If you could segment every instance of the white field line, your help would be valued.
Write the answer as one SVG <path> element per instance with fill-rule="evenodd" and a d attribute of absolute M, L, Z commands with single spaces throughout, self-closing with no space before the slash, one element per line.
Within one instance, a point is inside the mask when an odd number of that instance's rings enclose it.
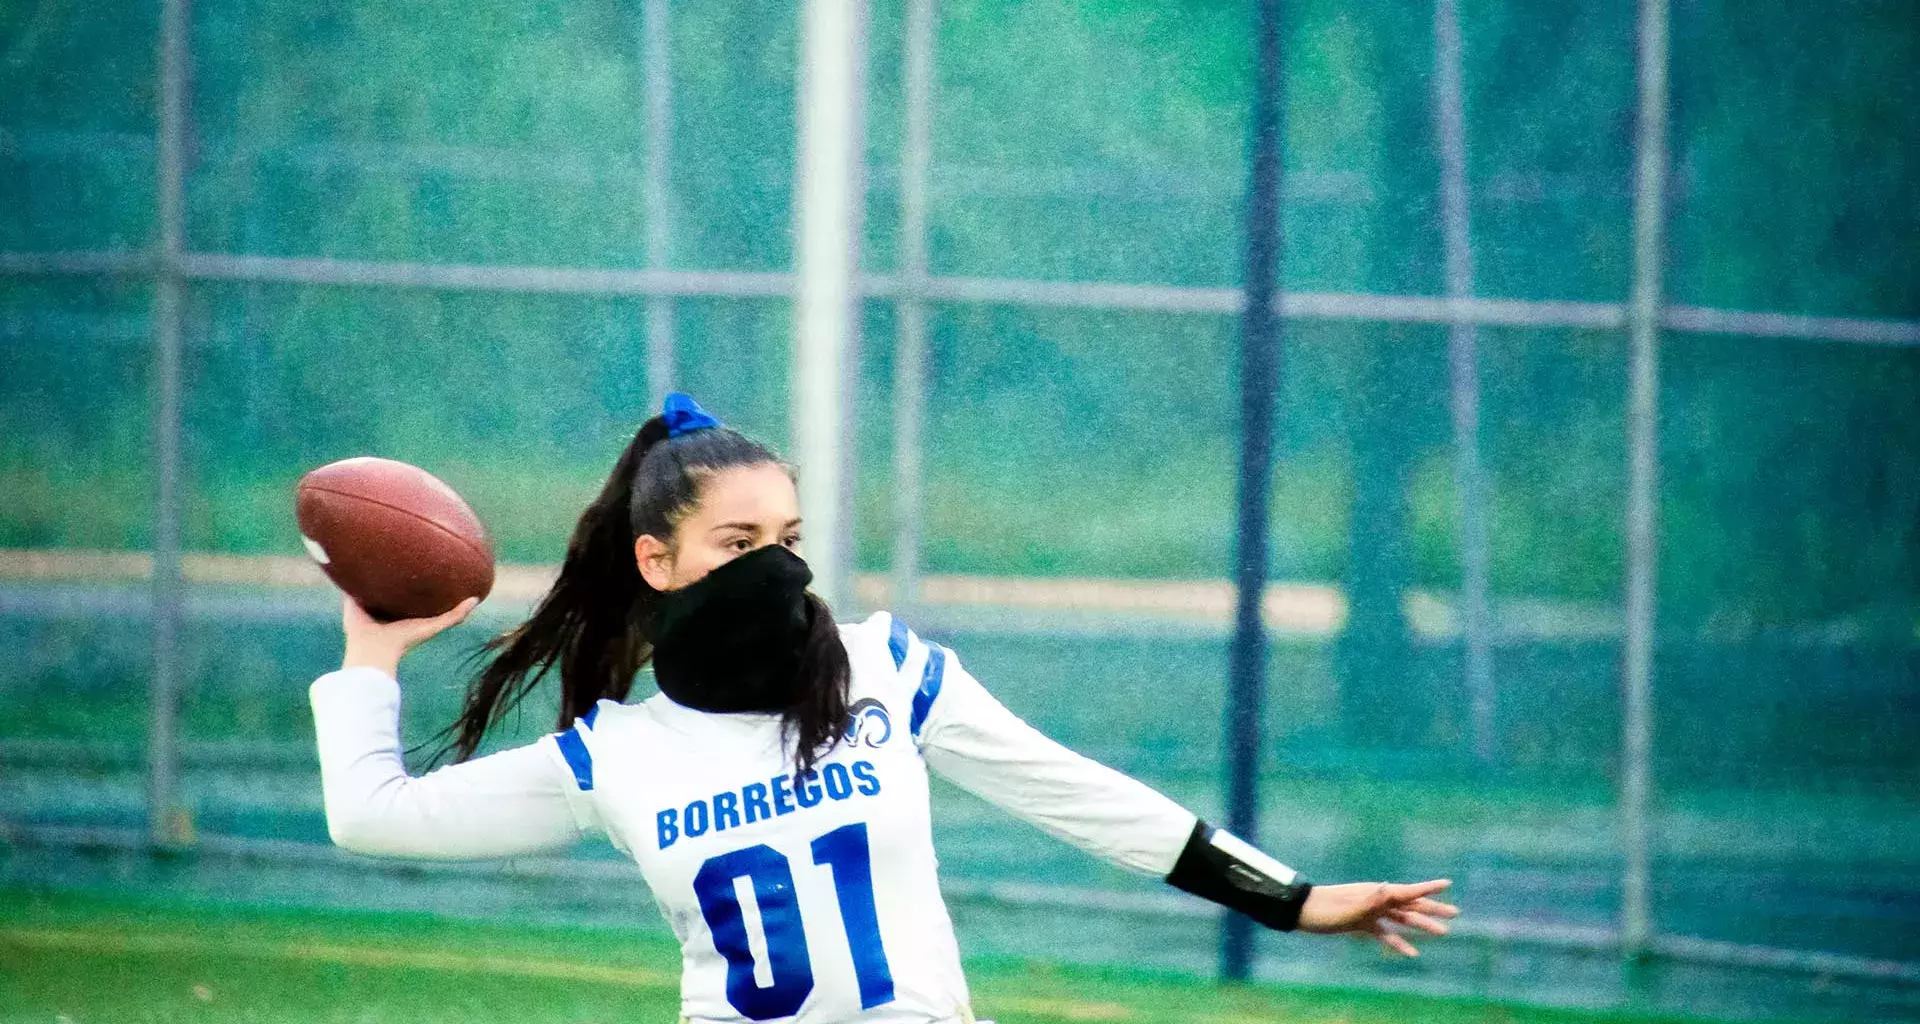
<path fill-rule="evenodd" d="M 385 946 L 363 946 L 325 942 L 268 943 L 223 941 L 198 935 L 155 933 L 112 933 L 92 930 L 0 927 L 0 946 L 96 955 L 239 956 L 254 959 L 565 981 L 647 991 L 677 991 L 679 976 L 644 967 L 618 967 L 519 955 L 481 955 Z M 1132 1008 L 1118 1003 L 1042 997 L 1004 996 L 987 1000 L 995 1012 L 1045 1015 L 1076 1021 L 1124 1021 L 1138 1016 Z"/>
<path fill-rule="evenodd" d="M 679 978 L 648 968 L 607 966 L 521 956 L 478 955 L 439 951 L 315 942 L 299 943 L 228 943 L 198 935 L 115 933 L 88 930 L 16 927 L 0 929 L 0 945 L 96 955 L 239 956 L 261 959 L 480 974 L 571 981 L 649 990 L 673 990 Z M 1074 1020 L 1122 1020 L 1134 1016 L 1132 1009 L 1115 1003 L 1094 1003 L 1026 997 L 994 999 L 996 1007 L 1017 1012 L 1050 1014 Z"/>
<path fill-rule="evenodd" d="M 196 935 L 121 933 L 68 929 L 0 928 L 0 945 L 107 955 L 194 955 L 243 956 L 262 959 L 481 974 L 594 983 L 631 988 L 671 990 L 678 986 L 678 977 L 642 967 L 617 967 L 520 956 L 462 954 L 456 952 L 318 942 L 277 943 L 263 942 L 224 942 Z"/>

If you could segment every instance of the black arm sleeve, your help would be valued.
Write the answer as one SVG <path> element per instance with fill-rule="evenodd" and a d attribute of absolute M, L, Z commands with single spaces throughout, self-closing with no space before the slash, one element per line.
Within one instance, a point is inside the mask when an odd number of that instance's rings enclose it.
<path fill-rule="evenodd" d="M 1203 821 L 1197 821 L 1186 845 L 1166 880 L 1169 885 L 1244 914 L 1267 927 L 1283 931 L 1295 930 L 1312 884 L 1303 876 L 1297 875 L 1285 882 L 1214 844 L 1215 829 Z"/>

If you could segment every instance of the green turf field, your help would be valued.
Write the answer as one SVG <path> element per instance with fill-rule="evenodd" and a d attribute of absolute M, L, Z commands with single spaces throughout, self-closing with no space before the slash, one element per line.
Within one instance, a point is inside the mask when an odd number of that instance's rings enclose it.
<path fill-rule="evenodd" d="M 677 1012 L 677 950 L 656 934 L 453 922 L 426 916 L 164 904 L 0 890 L 0 1022 L 356 1022 L 607 1022 L 673 1021 Z M 1530 1009 L 1484 1003 L 1330 990 L 1224 989 L 1190 979 L 1002 961 L 975 961 L 970 966 L 977 1011 L 1003 1022 L 1190 1022 L 1194 1024 L 1456 1022 L 1652 1024 L 1677 1018 L 1631 1017 Z"/>

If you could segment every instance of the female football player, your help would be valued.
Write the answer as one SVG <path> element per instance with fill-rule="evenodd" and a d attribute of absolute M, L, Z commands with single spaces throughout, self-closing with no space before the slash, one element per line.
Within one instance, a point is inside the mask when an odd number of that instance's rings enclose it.
<path fill-rule="evenodd" d="M 638 431 L 574 530 L 559 578 L 525 623 L 489 642 L 490 655 L 448 736 L 457 763 L 410 778 L 399 747 L 397 666 L 405 651 L 463 619 L 473 601 L 437 618 L 380 624 L 346 600 L 344 665 L 311 686 L 329 832 L 337 844 L 360 853 L 419 858 L 495 858 L 563 847 L 598 830 L 634 859 L 683 948 L 682 1014 L 690 1022 L 799 1021 L 972 1022 L 973 1016 L 949 917 L 940 892 L 930 828 L 930 770 L 1090 853 L 1241 912 L 1274 929 L 1368 934 L 1399 955 L 1417 955 L 1401 928 L 1444 934 L 1457 909 L 1433 897 L 1449 883 L 1316 885 L 1141 783 L 1056 745 L 1006 709 L 945 650 L 886 613 L 843 626 L 808 588 L 793 470 L 766 447 L 720 424 L 680 394 Z M 560 685 L 560 731 L 527 746 L 474 758 L 485 732 L 557 667 Z M 660 694 L 634 704 L 624 702 L 638 671 L 651 662 Z"/>

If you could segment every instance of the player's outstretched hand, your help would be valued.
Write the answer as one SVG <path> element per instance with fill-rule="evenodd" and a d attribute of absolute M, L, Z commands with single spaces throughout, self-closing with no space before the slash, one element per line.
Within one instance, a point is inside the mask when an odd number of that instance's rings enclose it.
<path fill-rule="evenodd" d="M 343 629 L 347 642 L 342 668 L 371 667 L 395 676 L 399 660 L 407 651 L 465 619 L 479 602 L 479 598 L 469 598 L 442 615 L 430 618 L 408 619 L 385 623 L 375 620 L 350 597 L 343 596 Z"/>
<path fill-rule="evenodd" d="M 1441 937 L 1450 931 L 1444 920 L 1459 916 L 1458 907 L 1431 898 L 1451 885 L 1450 880 L 1441 879 L 1408 884 L 1358 883 L 1313 886 L 1301 911 L 1299 930 L 1322 934 L 1354 933 L 1374 937 L 1388 952 L 1413 958 L 1420 953 L 1399 929 L 1405 927 Z"/>

